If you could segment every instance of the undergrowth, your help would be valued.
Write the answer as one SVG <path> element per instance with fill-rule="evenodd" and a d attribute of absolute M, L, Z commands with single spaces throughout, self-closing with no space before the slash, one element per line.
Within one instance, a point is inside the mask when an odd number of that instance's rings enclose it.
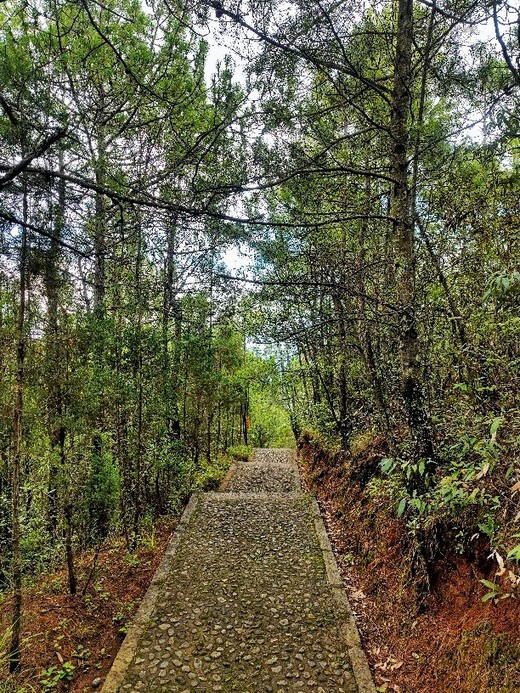
<path fill-rule="evenodd" d="M 367 434 L 354 438 L 350 454 L 313 432 L 305 432 L 299 440 L 300 461 L 306 482 L 327 508 L 339 561 L 346 571 L 354 571 L 352 580 L 365 595 L 370 613 L 366 635 L 373 652 L 371 659 L 382 690 L 399 690 L 390 686 L 381 652 L 387 648 L 405 665 L 390 677 L 398 682 L 402 693 L 510 693 L 520 689 L 520 644 L 518 636 L 520 621 L 516 560 L 509 547 L 516 541 L 508 519 L 510 511 L 506 489 L 494 490 L 500 501 L 494 533 L 486 532 L 484 522 L 493 506 L 492 477 L 466 466 L 454 461 L 462 479 L 457 502 L 448 502 L 440 489 L 447 488 L 446 467 L 433 479 L 428 491 L 414 496 L 407 493 L 407 468 L 390 458 L 387 441 L 381 436 Z M 492 430 L 487 444 L 494 446 Z"/>

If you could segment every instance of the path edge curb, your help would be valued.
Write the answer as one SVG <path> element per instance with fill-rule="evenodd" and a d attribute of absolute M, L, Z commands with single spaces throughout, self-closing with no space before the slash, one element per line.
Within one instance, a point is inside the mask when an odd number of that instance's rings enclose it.
<path fill-rule="evenodd" d="M 218 488 L 215 492 L 221 492 L 225 491 L 231 480 L 231 479 L 235 473 L 238 464 L 234 461 L 230 465 L 225 475 Z"/>
<path fill-rule="evenodd" d="M 170 539 L 165 553 L 142 600 L 131 626 L 117 654 L 104 682 L 101 693 L 117 693 L 119 686 L 123 683 L 126 672 L 137 650 L 139 639 L 145 628 L 152 614 L 160 588 L 170 572 L 171 565 L 181 538 L 186 529 L 198 503 L 201 493 L 193 493 L 188 502 Z"/>
<path fill-rule="evenodd" d="M 337 614 L 340 620 L 340 630 L 347 648 L 359 693 L 376 693 L 376 689 L 365 653 L 362 647 L 360 635 L 347 595 L 346 591 L 318 504 L 315 496 L 309 494 L 311 499 L 315 530 L 317 534 L 325 565 L 327 578 L 337 609 Z"/>

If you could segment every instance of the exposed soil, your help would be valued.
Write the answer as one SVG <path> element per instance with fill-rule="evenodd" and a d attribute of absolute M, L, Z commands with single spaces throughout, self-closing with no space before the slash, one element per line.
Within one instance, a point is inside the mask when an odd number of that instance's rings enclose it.
<path fill-rule="evenodd" d="M 132 554 L 128 553 L 121 540 L 115 540 L 100 553 L 95 572 L 86 594 L 73 596 L 67 593 L 66 571 L 62 570 L 39 577 L 33 586 L 24 591 L 22 636 L 23 644 L 22 661 L 24 667 L 18 676 L 10 678 L 6 669 L 0 671 L 0 690 L 10 692 L 47 690 L 40 681 L 53 678 L 68 661 L 74 666 L 72 682 L 62 681 L 49 690 L 62 691 L 70 690 L 79 693 L 92 689 L 92 680 L 105 677 L 124 637 L 125 628 L 137 609 L 164 552 L 177 520 L 173 517 L 164 517 L 157 522 L 147 541 Z M 76 557 L 80 593 L 92 566 L 93 554 L 87 553 Z M 6 599 L 0 606 L 0 633 L 9 625 L 10 600 Z M 56 670 L 49 676 L 42 675 L 43 670 L 56 666 Z"/>
<path fill-rule="evenodd" d="M 488 590 L 480 583 L 481 579 L 493 579 L 497 564 L 487 560 L 489 546 L 477 542 L 471 555 L 447 555 L 434 562 L 430 571 L 431 589 L 425 600 L 418 603 L 415 586 L 410 578 L 410 562 L 413 558 L 402 521 L 396 518 L 386 499 L 376 500 L 364 492 L 364 485 L 385 453 L 384 441 L 376 440 L 353 460 L 349 460 L 349 470 L 347 474 L 344 457 L 336 456 L 328 457 L 325 451 L 311 441 L 304 443 L 300 452 L 302 475 L 307 486 L 317 495 L 358 622 L 368 659 L 380 691 L 396 691 L 402 693 L 512 693 L 520 690 L 520 600 L 511 598 L 483 603 L 481 598 Z"/>

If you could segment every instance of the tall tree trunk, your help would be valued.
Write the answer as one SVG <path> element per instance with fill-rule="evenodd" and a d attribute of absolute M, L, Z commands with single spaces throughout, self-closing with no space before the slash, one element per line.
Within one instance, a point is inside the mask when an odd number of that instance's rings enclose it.
<path fill-rule="evenodd" d="M 105 328 L 104 324 L 106 312 L 105 300 L 106 286 L 105 256 L 106 252 L 106 208 L 104 196 L 96 191 L 95 198 L 94 223 L 93 233 L 94 267 L 93 314 L 95 327 L 94 340 L 94 350 L 97 363 L 98 375 L 98 383 L 97 383 L 100 406 L 95 414 L 94 431 L 91 442 L 93 456 L 99 455 L 100 460 L 103 453 L 103 439 L 101 434 L 104 427 L 104 418 L 107 414 L 104 410 L 103 376 L 102 372 L 105 366 Z M 106 181 L 106 146 L 103 126 L 98 123 L 96 135 L 97 157 L 94 169 L 96 183 L 100 188 L 104 186 Z"/>
<path fill-rule="evenodd" d="M 162 325 L 164 368 L 163 379 L 166 429 L 172 441 L 180 441 L 181 434 L 180 419 L 178 403 L 181 347 L 181 312 L 180 303 L 176 295 L 176 277 L 174 256 L 175 250 L 175 226 L 167 229 L 167 242 L 163 299 L 163 308 Z M 170 354 L 171 331 L 171 322 L 172 314 L 174 319 L 173 350 Z"/>
<path fill-rule="evenodd" d="M 134 372 L 134 380 L 137 380 L 138 399 L 137 404 L 137 434 L 135 478 L 134 523 L 133 526 L 133 546 L 135 547 L 139 533 L 142 500 L 141 496 L 142 476 L 143 441 L 143 381 L 142 326 L 143 318 L 141 280 L 142 248 L 142 235 L 141 218 L 138 219 L 137 240 L 137 253 L 135 271 L 135 279 L 137 322 L 137 345 L 136 364 Z"/>
<path fill-rule="evenodd" d="M 59 339 L 59 322 L 58 318 L 59 298 L 59 281 L 60 241 L 64 226 L 65 204 L 65 181 L 60 179 L 58 193 L 58 202 L 55 213 L 54 232 L 46 258 L 44 281 L 47 301 L 47 348 L 49 405 L 48 406 L 49 435 L 51 451 L 51 462 L 49 470 L 48 493 L 48 520 L 49 530 L 52 538 L 56 539 L 59 511 L 59 505 L 58 482 L 60 478 L 60 472 L 59 463 L 64 463 L 64 456 L 66 431 L 63 424 L 64 404 L 63 400 L 62 365 L 62 358 Z M 59 159 L 60 172 L 64 173 L 63 152 L 60 148 Z"/>
<path fill-rule="evenodd" d="M 412 177 L 412 206 L 413 220 L 417 225 L 421 237 L 436 271 L 438 279 L 443 288 L 451 316 L 450 325 L 455 339 L 459 342 L 459 346 L 464 349 L 467 343 L 464 320 L 458 308 L 445 275 L 442 269 L 441 262 L 435 251 L 427 232 L 427 225 L 422 223 L 417 207 L 417 201 L 419 170 L 419 156 L 421 144 L 421 126 L 423 125 L 427 92 L 427 85 L 436 14 L 436 3 L 434 2 L 431 10 L 426 42 L 423 51 L 423 65 L 417 117 L 417 130 L 414 143 L 414 153 Z M 467 366 L 464 359 L 456 359 L 462 379 Z"/>
<path fill-rule="evenodd" d="M 249 438 L 248 434 L 249 430 L 249 392 L 247 386 L 244 393 L 243 410 L 242 416 L 243 426 L 243 432 L 244 444 L 247 446 L 249 443 Z"/>
<path fill-rule="evenodd" d="M 339 417 L 339 432 L 342 450 L 348 450 L 350 445 L 352 432 L 352 424 L 350 414 L 351 409 L 347 367 L 347 333 L 343 303 L 336 294 L 333 298 L 338 328 L 339 346 L 337 373 L 339 399 L 338 403 Z"/>
<path fill-rule="evenodd" d="M 388 438 L 393 449 L 393 436 L 390 423 L 390 416 L 385 396 L 384 386 L 378 367 L 370 321 L 366 316 L 367 312 L 366 299 L 365 267 L 366 259 L 366 238 L 368 230 L 368 219 L 364 219 L 360 226 L 359 248 L 356 260 L 356 269 L 358 296 L 358 306 L 361 318 L 357 321 L 358 331 L 358 340 L 366 370 L 373 390 L 380 426 Z M 367 177 L 365 183 L 365 201 L 367 216 L 370 212 L 371 206 L 372 184 L 371 179 Z M 368 169 L 369 162 L 367 160 L 366 165 Z"/>
<path fill-rule="evenodd" d="M 206 438 L 207 458 L 207 462 L 211 465 L 212 449 L 212 429 L 214 414 L 210 401 L 206 421 Z"/>
<path fill-rule="evenodd" d="M 431 427 L 425 406 L 424 388 L 420 364 L 420 346 L 417 328 L 415 282 L 415 248 L 412 193 L 409 181 L 410 168 L 409 115 L 412 104 L 412 86 L 413 74 L 412 57 L 413 35 L 413 0 L 398 0 L 398 16 L 394 83 L 391 125 L 393 144 L 391 159 L 392 174 L 394 179 L 391 210 L 396 253 L 397 287 L 400 317 L 399 335 L 400 341 L 401 387 L 413 449 L 414 458 L 431 460 L 433 456 Z"/>
<path fill-rule="evenodd" d="M 316 378 L 316 382 L 313 385 L 315 397 L 315 404 L 319 404 L 322 402 L 321 391 L 325 395 L 325 399 L 328 405 L 330 419 L 334 424 L 337 431 L 341 430 L 339 417 L 337 413 L 331 386 L 327 372 L 323 373 L 319 361 L 319 347 L 313 342 L 306 337 L 306 342 L 310 357 L 305 357 Z"/>
<path fill-rule="evenodd" d="M 94 314 L 97 319 L 103 320 L 105 316 L 105 304 L 106 282 L 105 262 L 106 248 L 106 231 L 105 227 L 106 219 L 105 199 L 101 193 L 96 193 L 95 198 L 95 212 L 93 242 L 94 250 L 94 276 L 93 309 Z M 98 158 L 95 167 L 95 175 L 96 185 L 101 188 L 105 186 L 106 173 L 105 169 L 106 165 L 106 155 L 104 137 L 101 126 L 100 126 L 97 139 Z"/>
<path fill-rule="evenodd" d="M 65 551 L 67 567 L 69 591 L 74 596 L 77 592 L 77 583 L 74 564 L 72 539 L 73 535 L 73 505 L 69 488 L 64 508 L 65 530 Z"/>
<path fill-rule="evenodd" d="M 27 188 L 24 181 L 23 202 L 23 218 L 19 270 L 19 301 L 17 321 L 17 355 L 15 389 L 15 399 L 13 417 L 13 445 L 12 468 L 12 571 L 13 593 L 12 628 L 12 635 L 9 659 L 9 667 L 11 674 L 19 670 L 21 661 L 20 644 L 22 597 L 22 569 L 21 548 L 20 499 L 21 483 L 20 476 L 22 457 L 22 429 L 24 386 L 25 382 L 26 328 L 25 322 L 26 316 L 27 265 L 28 247 L 27 231 L 28 209 Z"/>

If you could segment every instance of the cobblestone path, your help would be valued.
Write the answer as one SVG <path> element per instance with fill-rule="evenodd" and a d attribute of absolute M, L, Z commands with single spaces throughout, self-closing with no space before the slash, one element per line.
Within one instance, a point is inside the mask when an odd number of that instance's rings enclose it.
<path fill-rule="evenodd" d="M 103 692 L 187 693 L 191 691 L 255 693 L 267 692 L 362 693 L 374 691 L 338 574 L 330 570 L 332 558 L 313 499 L 301 492 L 296 464 L 290 450 L 256 450 L 252 462 L 236 463 L 220 492 L 194 495 L 167 556 L 105 683 Z"/>

